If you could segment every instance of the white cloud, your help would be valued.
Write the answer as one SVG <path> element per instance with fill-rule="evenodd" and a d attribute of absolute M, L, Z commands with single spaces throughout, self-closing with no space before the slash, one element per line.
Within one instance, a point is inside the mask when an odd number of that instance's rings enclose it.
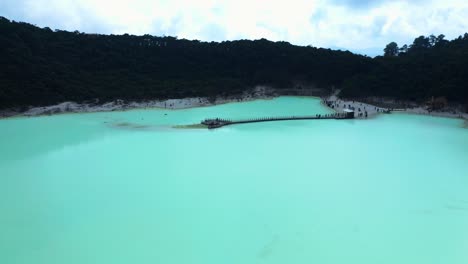
<path fill-rule="evenodd" d="M 381 49 L 391 41 L 397 41 L 400 45 L 411 42 L 416 36 L 442 33 L 453 39 L 468 29 L 468 1 L 463 0 L 395 1 L 384 1 L 367 1 L 319 0 L 258 1 L 236 0 L 238 1 L 190 0 L 175 1 L 165 0 L 49 0 L 2 0 L 0 15 L 16 20 L 21 20 L 42 26 L 79 31 L 120 34 L 125 33 L 137 34 L 174 35 L 182 38 L 208 40 L 256 39 L 265 38 L 276 41 L 282 40 L 301 45 L 309 45 L 325 47 L 339 47 L 355 50 Z"/>

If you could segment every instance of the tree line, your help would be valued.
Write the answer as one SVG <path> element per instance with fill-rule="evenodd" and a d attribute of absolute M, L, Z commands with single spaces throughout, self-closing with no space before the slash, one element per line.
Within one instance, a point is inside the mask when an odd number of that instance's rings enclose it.
<path fill-rule="evenodd" d="M 235 95 L 259 85 L 268 85 L 279 89 L 290 88 L 298 83 L 311 85 L 326 90 L 341 88 L 345 96 L 360 97 L 373 95 L 420 100 L 439 95 L 445 96 L 451 100 L 463 102 L 468 101 L 466 83 L 468 74 L 467 35 L 451 42 L 439 37 L 416 40 L 410 47 L 400 48 L 390 45 L 385 48 L 385 56 L 374 58 L 354 54 L 348 51 L 338 51 L 308 46 L 298 46 L 285 42 L 274 42 L 263 39 L 214 42 L 204 42 L 167 36 L 101 35 L 40 28 L 27 23 L 16 22 L 0 17 L 0 108 L 19 107 L 34 105 L 45 105 L 68 101 L 82 102 L 92 100 L 108 101 L 116 99 L 135 100 L 177 98 L 199 96 Z"/>
<path fill-rule="evenodd" d="M 432 35 L 427 37 L 423 36 L 417 37 L 412 44 L 399 47 L 397 43 L 391 42 L 384 48 L 384 55 L 373 59 L 374 66 L 370 71 L 358 74 L 345 82 L 343 91 L 343 95 L 351 97 L 362 97 L 374 95 L 406 100 L 424 101 L 434 97 L 442 97 L 447 99 L 451 102 L 456 102 L 468 105 L 468 34 L 467 33 L 451 41 L 446 40 L 444 35 L 436 36 Z"/>

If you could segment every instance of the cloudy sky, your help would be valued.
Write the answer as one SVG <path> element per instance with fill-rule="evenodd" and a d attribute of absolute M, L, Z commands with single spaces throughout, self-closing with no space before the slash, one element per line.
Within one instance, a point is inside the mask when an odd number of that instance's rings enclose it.
<path fill-rule="evenodd" d="M 445 34 L 448 39 L 452 39 L 468 31 L 468 0 L 289 0 L 285 1 L 241 0 L 222 1 L 200 0 L 43 0 L 0 0 L 0 15 L 12 20 L 29 22 L 38 26 L 72 31 L 77 30 L 90 33 L 120 34 L 125 33 L 136 34 L 169 35 L 181 38 L 220 41 L 225 40 L 266 38 L 275 41 L 283 40 L 299 45 L 310 45 L 318 47 L 347 49 L 373 56 L 379 54 L 387 43 L 394 41 L 401 45 L 411 43 L 414 38 L 421 35 L 438 34 Z"/>

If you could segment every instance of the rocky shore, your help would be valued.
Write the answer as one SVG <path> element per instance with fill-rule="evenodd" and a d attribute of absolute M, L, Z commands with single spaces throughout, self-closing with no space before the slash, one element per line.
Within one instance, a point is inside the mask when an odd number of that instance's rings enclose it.
<path fill-rule="evenodd" d="M 370 118 L 378 114 L 387 112 L 390 110 L 407 113 L 443 117 L 468 119 L 468 113 L 465 113 L 455 107 L 444 109 L 440 111 L 429 111 L 425 107 L 414 104 L 404 104 L 405 108 L 389 107 L 392 106 L 400 106 L 389 101 L 384 104 L 388 107 L 383 107 L 381 103 L 370 103 L 365 100 L 360 101 L 352 100 L 347 100 L 339 98 L 336 93 L 330 96 L 324 96 L 324 91 L 319 89 L 298 89 L 278 90 L 263 86 L 259 86 L 252 90 L 236 96 L 218 97 L 214 98 L 202 97 L 163 100 L 133 101 L 116 100 L 102 104 L 96 102 L 90 103 L 65 102 L 55 105 L 40 107 L 32 107 L 23 111 L 15 109 L 0 111 L 0 118 L 19 116 L 34 116 L 49 115 L 65 113 L 109 112 L 110 111 L 122 111 L 134 109 L 159 108 L 176 110 L 197 107 L 209 106 L 234 102 L 243 102 L 261 99 L 271 99 L 283 95 L 306 96 L 320 96 L 325 105 L 333 109 L 338 112 L 342 112 L 345 109 L 354 109 L 356 118 Z M 375 100 L 380 100 L 384 103 L 383 99 L 372 99 Z"/>
<path fill-rule="evenodd" d="M 249 101 L 259 99 L 266 99 L 278 96 L 275 92 L 267 87 L 256 87 L 255 89 L 237 96 L 219 97 L 213 98 L 203 97 L 199 97 L 176 99 L 159 100 L 135 101 L 131 101 L 117 100 L 100 104 L 97 102 L 87 103 L 65 102 L 55 105 L 39 107 L 31 107 L 25 111 L 14 109 L 0 111 L 0 118 L 3 117 L 3 118 L 16 116 L 34 116 L 49 115 L 65 113 L 77 113 L 98 112 L 121 111 L 136 109 L 154 108 L 173 109 L 171 110 L 208 106 L 233 102 L 238 102 Z"/>
<path fill-rule="evenodd" d="M 355 111 L 355 117 L 364 119 L 373 117 L 379 114 L 385 113 L 398 112 L 412 114 L 426 115 L 438 117 L 455 118 L 459 118 L 463 119 L 468 120 L 468 113 L 465 113 L 455 107 L 448 108 L 437 111 L 429 111 L 426 107 L 422 106 L 412 106 L 405 108 L 391 108 L 383 107 L 359 101 L 351 100 L 345 100 L 341 99 L 334 97 L 336 98 L 328 98 L 324 101 L 326 105 L 336 111 L 341 112 L 345 109 L 350 109 Z"/>
<path fill-rule="evenodd" d="M 355 100 L 339 98 L 338 96 L 340 91 L 338 89 L 332 96 L 324 97 L 322 99 L 325 105 L 339 112 L 343 111 L 345 109 L 351 109 L 355 111 L 355 118 L 370 118 L 382 113 L 398 112 L 412 114 L 426 115 L 438 117 L 457 118 L 468 120 L 468 113 L 464 112 L 462 106 L 458 105 L 453 105 L 447 106 L 439 110 L 430 110 L 424 105 L 420 105 L 414 102 L 400 101 L 386 98 L 370 97 L 366 99 L 361 99 Z"/>

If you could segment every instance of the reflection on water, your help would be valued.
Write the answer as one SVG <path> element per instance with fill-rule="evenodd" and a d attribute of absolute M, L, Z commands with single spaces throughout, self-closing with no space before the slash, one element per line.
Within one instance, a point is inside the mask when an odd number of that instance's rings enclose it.
<path fill-rule="evenodd" d="M 186 110 L 143 110 L 0 120 L 0 263 L 30 264 L 135 263 L 339 263 L 466 264 L 468 257 L 468 135 L 460 120 L 398 114 L 381 116 L 370 120 L 333 120 L 274 122 L 229 126 L 214 130 L 202 129 L 180 129 L 210 117 L 236 119 L 263 116 L 306 115 L 329 112 L 315 99 L 284 97 L 273 100 L 224 105 Z"/>
<path fill-rule="evenodd" d="M 20 118 L 0 120 L 0 144 L 2 149 L 0 152 L 0 163 L 11 160 L 21 160 L 48 153 L 67 147 L 86 143 L 104 137 L 110 133 L 99 126 L 99 122 L 95 122 L 95 120 L 87 120 L 77 115 L 58 115 L 58 116 L 30 118 Z"/>
<path fill-rule="evenodd" d="M 111 124 L 112 127 L 119 128 L 123 128 L 139 130 L 146 130 L 151 128 L 151 126 L 149 125 L 144 125 L 132 123 L 126 122 L 123 122 L 119 123 L 115 123 Z"/>

